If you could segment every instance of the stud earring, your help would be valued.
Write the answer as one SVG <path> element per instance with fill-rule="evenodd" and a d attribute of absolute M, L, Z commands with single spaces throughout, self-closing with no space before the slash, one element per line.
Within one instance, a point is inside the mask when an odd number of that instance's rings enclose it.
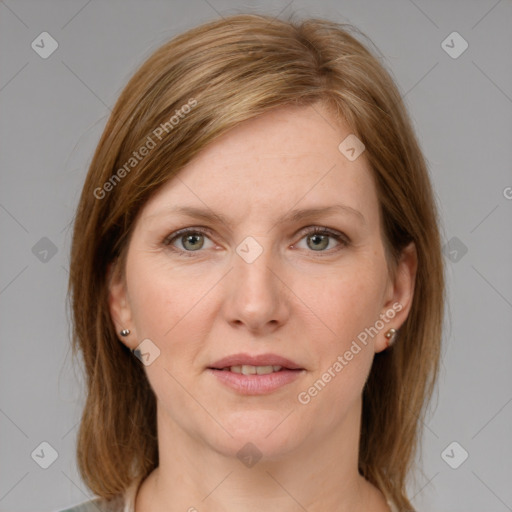
<path fill-rule="evenodd" d="M 128 336 L 129 335 L 131 331 L 128 329 L 124 329 L 120 331 L 120 335 L 124 337 Z"/>
<path fill-rule="evenodd" d="M 393 328 L 390 328 L 385 335 L 386 339 L 387 339 L 386 344 L 386 348 L 388 348 L 394 344 L 396 336 L 397 330 Z"/>

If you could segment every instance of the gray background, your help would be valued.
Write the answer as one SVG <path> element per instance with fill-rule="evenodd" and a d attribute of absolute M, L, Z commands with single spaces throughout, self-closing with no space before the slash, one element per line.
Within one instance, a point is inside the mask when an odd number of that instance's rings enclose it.
<path fill-rule="evenodd" d="M 429 163 L 443 221 L 443 243 L 449 243 L 446 253 L 449 298 L 439 390 L 424 430 L 420 473 L 409 485 L 413 502 L 420 511 L 502 512 L 512 509 L 512 337 L 512 172 L 512 4 L 509 0 L 453 1 L 400 0 L 388 1 L 267 1 L 239 2 L 220 0 L 154 1 L 26 1 L 0 0 L 0 120 L 0 225 L 1 229 L 0 296 L 2 356 L 0 360 L 0 511 L 50 511 L 83 501 L 90 496 L 77 473 L 74 458 L 77 424 L 83 403 L 83 390 L 79 373 L 71 367 L 68 320 L 65 303 L 69 261 L 70 226 L 86 171 L 110 110 L 130 75 L 155 49 L 176 34 L 205 21 L 240 12 L 313 15 L 355 24 L 373 40 L 385 57 L 404 96 Z M 50 33 L 60 46 L 48 59 L 41 58 L 30 45 L 44 30 Z M 30 455 L 45 440 L 58 452 L 58 457 L 48 469 L 42 469 Z M 458 58 L 452 58 L 440 44 L 455 30 L 470 44 Z M 463 447 L 470 456 L 455 470 L 441 456 L 453 464 L 460 460 Z M 462 448 L 444 450 L 455 440 Z M 457 51 L 461 41 L 448 41 Z"/>

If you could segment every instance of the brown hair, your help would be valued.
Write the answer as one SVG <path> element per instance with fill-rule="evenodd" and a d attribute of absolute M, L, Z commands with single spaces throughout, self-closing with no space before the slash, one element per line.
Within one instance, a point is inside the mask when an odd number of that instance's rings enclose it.
<path fill-rule="evenodd" d="M 379 60 L 351 32 L 359 32 L 352 26 L 319 19 L 285 21 L 268 16 L 240 14 L 208 23 L 183 33 L 157 49 L 139 68 L 123 90 L 109 118 L 90 165 L 77 210 L 72 243 L 69 287 L 73 320 L 73 357 L 81 350 L 86 376 L 87 396 L 79 431 L 77 451 L 78 467 L 85 484 L 96 494 L 108 499 L 123 491 L 135 478 L 147 476 L 158 464 L 156 420 L 156 399 L 145 374 L 143 366 L 119 340 L 108 307 L 108 264 L 117 261 L 122 268 L 134 222 L 147 200 L 209 143 L 240 123 L 281 105 L 307 106 L 323 101 L 363 141 L 378 191 L 385 242 L 394 263 L 402 250 L 412 240 L 417 247 L 418 265 L 412 307 L 393 348 L 376 355 L 364 390 L 359 462 L 359 472 L 402 509 L 413 509 L 406 495 L 406 477 L 411 470 L 419 442 L 419 426 L 432 395 L 438 372 L 444 302 L 444 274 L 436 207 L 426 164 L 400 95 L 392 79 Z M 151 140 L 156 146 L 133 164 L 133 152 Z M 161 140 L 154 133 L 160 126 Z M 174 113 L 179 122 L 169 122 Z"/>

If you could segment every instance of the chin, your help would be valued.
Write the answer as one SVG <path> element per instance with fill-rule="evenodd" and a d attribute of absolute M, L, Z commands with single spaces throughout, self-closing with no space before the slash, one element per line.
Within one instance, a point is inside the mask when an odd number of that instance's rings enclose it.
<path fill-rule="evenodd" d="M 266 460 L 277 460 L 294 451 L 301 443 L 299 432 L 294 428 L 293 434 L 290 430 L 290 425 L 285 425 L 286 419 L 283 423 L 284 416 L 281 414 L 278 421 L 271 423 L 266 421 L 262 423 L 256 423 L 254 415 L 249 415 L 249 420 L 254 420 L 253 424 L 238 425 L 222 423 L 225 428 L 233 437 L 226 435 L 218 436 L 211 444 L 216 451 L 226 456 L 240 459 L 246 456 L 258 458 L 262 457 Z"/>

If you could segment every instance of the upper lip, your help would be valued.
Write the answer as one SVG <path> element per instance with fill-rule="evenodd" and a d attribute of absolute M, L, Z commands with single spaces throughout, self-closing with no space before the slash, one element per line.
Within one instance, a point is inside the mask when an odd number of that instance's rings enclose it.
<path fill-rule="evenodd" d="M 223 358 L 210 365 L 209 368 L 216 369 L 221 369 L 233 366 L 251 365 L 254 366 L 280 366 L 287 369 L 304 369 L 299 365 L 290 359 L 274 354 L 268 353 L 266 354 L 252 355 L 244 353 L 238 353 Z"/>

